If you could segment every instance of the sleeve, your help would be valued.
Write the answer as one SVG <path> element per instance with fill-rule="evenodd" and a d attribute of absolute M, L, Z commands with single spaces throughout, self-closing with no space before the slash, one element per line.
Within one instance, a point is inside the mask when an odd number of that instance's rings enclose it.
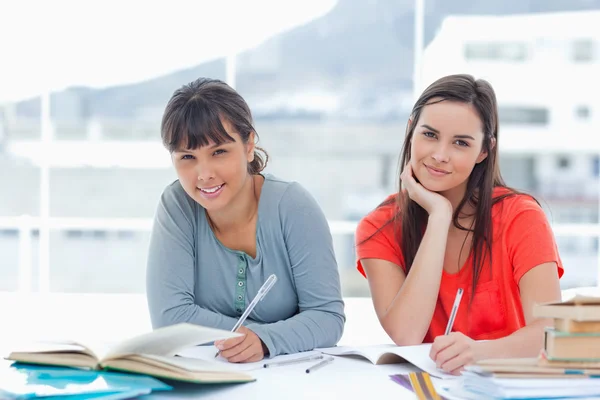
<path fill-rule="evenodd" d="M 195 279 L 194 209 L 192 202 L 181 188 L 182 193 L 177 193 L 176 185 L 171 185 L 163 192 L 158 206 L 153 225 L 147 263 L 146 284 L 147 300 L 153 329 L 184 322 L 205 326 L 231 330 L 237 320 L 202 308 L 195 303 L 194 291 Z"/>
<path fill-rule="evenodd" d="M 315 348 L 334 346 L 341 337 L 345 322 L 344 305 L 341 294 L 339 274 L 333 247 L 332 238 L 326 218 L 318 205 L 311 195 L 297 183 L 291 183 L 283 196 L 279 206 L 279 211 L 285 243 L 290 262 L 298 299 L 299 313 L 288 319 L 269 324 L 250 324 L 246 326 L 257 334 L 269 350 L 269 356 L 273 356 L 311 350 Z"/>
<path fill-rule="evenodd" d="M 357 268 L 362 275 L 366 277 L 366 274 L 362 265 L 361 260 L 371 258 L 386 260 L 401 267 L 405 271 L 404 259 L 399 245 L 396 240 L 394 233 L 394 221 L 388 222 L 390 217 L 383 208 L 378 208 L 362 219 L 359 223 L 357 227 L 355 238 L 357 258 Z"/>
<path fill-rule="evenodd" d="M 557 271 L 559 278 L 563 275 L 564 269 L 558 251 L 552 229 L 543 210 L 534 200 L 527 197 L 521 196 L 522 200 L 515 204 L 516 211 L 507 228 L 506 234 L 507 250 L 513 270 L 515 282 L 518 284 L 523 275 L 533 268 L 544 263 L 553 262 L 557 263 Z"/>

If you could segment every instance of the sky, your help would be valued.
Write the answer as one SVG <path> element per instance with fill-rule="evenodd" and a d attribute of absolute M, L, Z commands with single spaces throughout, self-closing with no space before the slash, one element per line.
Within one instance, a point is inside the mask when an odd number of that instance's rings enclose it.
<path fill-rule="evenodd" d="M 62 89 L 69 86 L 104 87 L 141 81 L 197 65 L 203 62 L 254 47 L 270 37 L 323 16 L 335 6 L 337 0 L 174 0 L 153 2 L 136 0 L 92 0 L 86 1 L 58 0 L 10 0 L 4 2 L 0 18 L 0 35 L 2 42 L 0 68 L 0 104 L 38 95 L 44 91 Z"/>

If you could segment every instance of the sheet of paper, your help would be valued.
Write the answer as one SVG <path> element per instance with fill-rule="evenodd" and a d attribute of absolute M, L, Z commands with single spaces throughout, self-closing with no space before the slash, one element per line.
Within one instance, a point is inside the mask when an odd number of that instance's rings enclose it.
<path fill-rule="evenodd" d="M 122 342 L 118 346 L 111 348 L 106 357 L 108 358 L 122 354 L 150 354 L 164 356 L 172 356 L 176 354 L 181 350 L 191 346 L 239 336 L 239 333 L 195 325 L 187 323 L 183 323 L 161 328 L 153 331 L 130 339 Z"/>
<path fill-rule="evenodd" d="M 216 358 L 214 357 L 218 350 L 213 346 L 195 346 L 180 351 L 177 355 L 184 357 L 220 363 L 227 366 L 231 369 L 242 371 L 249 371 L 264 368 L 265 363 L 272 364 L 270 363 L 292 360 L 298 360 L 307 357 L 316 356 L 321 353 L 317 351 L 311 351 L 279 356 L 262 360 L 258 362 L 248 363 L 231 363 L 220 356 Z M 310 360 L 312 361 L 306 361 L 307 365 L 311 365 L 318 361 Z M 285 368 L 283 366 L 276 368 Z M 294 365 L 300 365 L 295 363 Z"/>
<path fill-rule="evenodd" d="M 434 362 L 429 356 L 431 344 L 421 344 L 423 345 L 407 346 L 381 345 L 352 347 L 342 346 L 329 348 L 315 349 L 329 355 L 361 355 L 366 358 L 375 363 L 379 357 L 385 353 L 391 353 L 399 356 L 420 369 L 428 373 L 432 376 L 444 379 L 454 379 L 458 377 L 450 374 L 449 374 L 437 368 Z"/>

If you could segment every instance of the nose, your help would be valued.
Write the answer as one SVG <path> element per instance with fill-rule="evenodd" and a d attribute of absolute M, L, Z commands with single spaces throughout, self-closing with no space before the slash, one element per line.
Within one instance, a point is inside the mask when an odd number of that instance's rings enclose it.
<path fill-rule="evenodd" d="M 197 176 L 198 181 L 203 182 L 208 182 L 214 179 L 214 171 L 209 162 L 198 161 L 196 168 Z"/>
<path fill-rule="evenodd" d="M 437 146 L 436 147 L 431 156 L 437 163 L 445 163 L 449 162 L 449 150 L 446 145 L 442 144 L 441 144 Z"/>

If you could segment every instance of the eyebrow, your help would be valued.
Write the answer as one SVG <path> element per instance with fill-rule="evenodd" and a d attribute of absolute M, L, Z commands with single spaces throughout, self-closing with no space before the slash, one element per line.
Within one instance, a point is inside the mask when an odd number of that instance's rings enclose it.
<path fill-rule="evenodd" d="M 456 135 L 455 134 L 454 139 L 468 139 L 475 140 L 475 138 L 469 135 Z M 420 126 L 438 134 L 440 133 L 439 130 L 436 129 L 426 124 L 424 124 Z"/>
<path fill-rule="evenodd" d="M 191 154 L 193 150 L 189 149 L 180 148 L 173 151 L 173 152 L 182 153 L 187 153 Z M 209 146 L 208 145 L 208 149 L 213 149 L 217 147 L 223 146 L 234 142 L 223 142 L 225 143 L 217 144 L 213 144 Z"/>

